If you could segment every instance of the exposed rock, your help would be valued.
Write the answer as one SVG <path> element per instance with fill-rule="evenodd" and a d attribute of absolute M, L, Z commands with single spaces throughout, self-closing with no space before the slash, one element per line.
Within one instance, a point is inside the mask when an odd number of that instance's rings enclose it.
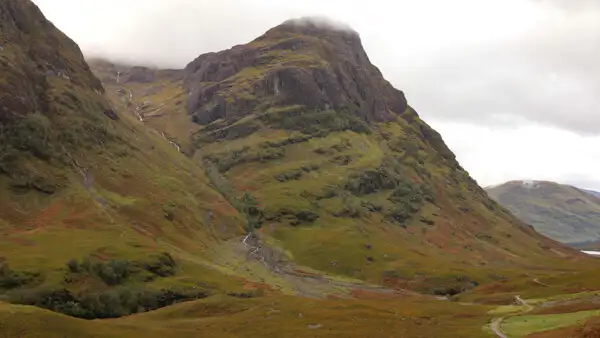
<path fill-rule="evenodd" d="M 119 120 L 119 116 L 114 112 L 115 111 L 111 109 L 103 111 L 105 112 L 103 113 L 112 120 Z"/>
<path fill-rule="evenodd" d="M 308 110 L 326 110 L 331 109 L 347 111 L 365 121 L 388 121 L 406 112 L 407 103 L 403 93 L 384 80 L 379 70 L 371 64 L 357 33 L 309 23 L 299 25 L 297 21 L 288 21 L 248 44 L 237 46 L 221 52 L 201 55 L 186 67 L 185 86 L 190 93 L 188 109 L 197 124 L 208 124 L 220 118 L 235 119 L 275 106 L 301 105 Z M 241 80 L 246 83 L 239 86 Z"/>

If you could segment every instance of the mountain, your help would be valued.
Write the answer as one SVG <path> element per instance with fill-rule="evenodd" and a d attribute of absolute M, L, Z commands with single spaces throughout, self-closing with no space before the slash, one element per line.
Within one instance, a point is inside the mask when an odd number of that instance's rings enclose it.
<path fill-rule="evenodd" d="M 598 197 L 600 197 L 600 192 L 595 191 L 591 190 L 585 190 L 584 188 L 584 191 L 590 193 L 595 196 Z"/>
<path fill-rule="evenodd" d="M 371 282 L 429 292 L 443 292 L 471 287 L 527 266 L 561 264 L 579 255 L 538 234 L 491 200 L 459 164 L 438 133 L 426 124 L 408 103 L 403 93 L 393 87 L 370 61 L 356 32 L 311 19 L 290 20 L 250 42 L 220 52 L 203 54 L 186 66 L 182 80 L 170 81 L 159 76 L 150 82 L 143 80 L 116 81 L 115 69 L 132 70 L 130 66 L 92 64 L 93 69 L 123 108 L 129 96 L 145 101 L 166 120 L 172 115 L 178 126 L 162 126 L 143 113 L 141 117 L 163 132 L 173 142 L 184 145 L 184 152 L 204 166 L 215 187 L 230 200 L 242 199 L 256 204 L 246 212 L 249 226 L 267 257 L 274 250 L 280 252 L 276 260 L 297 263 L 328 274 L 348 276 Z M 133 108 L 130 113 L 138 116 L 140 110 Z M 184 111 L 188 116 L 188 126 L 183 119 Z"/>
<path fill-rule="evenodd" d="M 545 181 L 513 181 L 486 189 L 489 195 L 525 222 L 532 225 L 537 231 L 549 237 L 567 244 L 573 244 L 600 240 L 600 199 L 586 191 L 571 186 Z"/>
<path fill-rule="evenodd" d="M 197 331 L 226 332 L 230 336 L 283 336 L 280 327 L 289 327 L 288 337 L 329 325 L 345 336 L 372 334 L 373 329 L 441 337 L 479 337 L 490 308 L 439 301 L 430 294 L 452 295 L 491 281 L 519 283 L 534 267 L 537 275 L 573 272 L 591 266 L 592 259 L 535 232 L 493 201 L 460 166 L 440 135 L 423 122 L 404 96 L 372 65 L 356 32 L 312 20 L 292 20 L 274 28 L 252 42 L 217 53 L 203 54 L 180 71 L 123 65 L 94 59 L 89 66 L 74 42 L 55 28 L 29 0 L 0 1 L 2 48 L 0 60 L 0 324 L 19 334 L 70 336 L 95 333 L 99 336 L 162 336 L 176 328 L 184 336 L 197 336 Z M 38 306 L 73 317 L 89 319 L 121 317 L 199 298 L 203 299 L 113 321 L 86 321 L 7 302 Z M 13 312 L 26 316 L 28 325 L 13 320 Z M 364 327 L 363 318 L 378 324 Z M 246 325 L 261 318 L 260 325 Z"/>
<path fill-rule="evenodd" d="M 244 293 L 244 282 L 234 279 L 207 264 L 189 263 L 194 260 L 203 262 L 214 245 L 244 234 L 241 215 L 212 187 L 203 170 L 192 160 L 182 155 L 156 131 L 141 124 L 132 116 L 115 110 L 101 83 L 90 70 L 77 45 L 49 22 L 35 5 L 25 0 L 0 1 L 0 297 L 4 300 L 37 305 L 83 318 L 112 317 L 166 305 L 182 299 L 193 299 L 217 292 Z M 114 305 L 127 296 L 128 304 Z M 194 258 L 182 259 L 183 254 Z M 97 305 L 100 297 L 105 303 Z"/>

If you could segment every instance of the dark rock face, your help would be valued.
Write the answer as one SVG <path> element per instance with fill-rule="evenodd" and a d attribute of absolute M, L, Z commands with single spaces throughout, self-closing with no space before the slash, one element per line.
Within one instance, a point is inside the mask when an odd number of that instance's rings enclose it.
<path fill-rule="evenodd" d="M 329 27 L 309 22 L 290 21 L 270 30 L 262 36 L 246 45 L 240 45 L 218 53 L 203 54 L 187 66 L 184 84 L 189 93 L 188 110 L 198 124 L 207 124 L 221 118 L 232 120 L 276 106 L 300 105 L 310 110 L 344 109 L 365 121 L 389 121 L 406 111 L 407 103 L 403 93 L 393 88 L 383 77 L 381 73 L 370 61 L 356 32 Z"/>
<path fill-rule="evenodd" d="M 46 194 L 52 194 L 68 182 L 60 174 L 60 168 L 71 161 L 68 155 L 83 145 L 93 147 L 115 139 L 113 133 L 104 125 L 106 112 L 110 108 L 100 81 L 92 73 L 77 45 L 45 19 L 38 7 L 28 0 L 2 0 L 0 4 L 0 38 L 3 42 L 0 54 L 0 175 L 9 178 L 11 191 L 17 193 L 33 190 Z M 35 171 L 30 168 L 32 161 L 37 161 Z"/>
<path fill-rule="evenodd" d="M 52 109 L 47 93 L 50 79 L 57 78 L 65 79 L 73 86 L 80 86 L 95 90 L 100 93 L 104 91 L 99 80 L 92 74 L 84 60 L 78 46 L 70 39 L 54 27 L 52 23 L 45 19 L 39 8 L 30 1 L 22 0 L 13 0 L 9 1 L 0 1 L 0 35 L 2 39 L 2 56 L 0 60 L 0 123 L 4 123 L 21 118 L 33 112 L 47 112 Z"/>
<path fill-rule="evenodd" d="M 105 110 L 104 113 L 106 116 L 112 120 L 119 120 L 119 116 L 113 111 L 115 110 Z"/>

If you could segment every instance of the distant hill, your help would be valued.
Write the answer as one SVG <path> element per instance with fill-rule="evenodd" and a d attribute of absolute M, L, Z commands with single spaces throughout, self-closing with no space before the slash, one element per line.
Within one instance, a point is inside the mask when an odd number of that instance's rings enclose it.
<path fill-rule="evenodd" d="M 598 197 L 600 197 L 600 192 L 591 190 L 583 190 L 586 192 L 590 193 L 595 196 Z"/>
<path fill-rule="evenodd" d="M 501 185 L 485 188 L 489 195 L 517 216 L 534 227 L 537 231 L 549 237 L 567 244 L 573 244 L 600 240 L 600 202 L 599 193 L 580 189 L 567 185 L 543 181 L 512 181 Z"/>

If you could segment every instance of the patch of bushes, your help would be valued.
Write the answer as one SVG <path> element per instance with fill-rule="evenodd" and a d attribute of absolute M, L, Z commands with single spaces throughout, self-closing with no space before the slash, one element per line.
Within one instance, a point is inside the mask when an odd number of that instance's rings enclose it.
<path fill-rule="evenodd" d="M 389 190 L 393 190 L 388 199 L 394 205 L 387 214 L 388 218 L 396 222 L 403 222 L 409 219 L 422 208 L 426 202 L 434 203 L 434 195 L 427 185 L 414 182 L 403 173 L 401 166 L 394 158 L 386 158 L 377 169 L 373 169 L 367 170 L 351 175 L 344 187 L 348 191 L 357 196 L 362 196 L 384 191 Z"/>
<path fill-rule="evenodd" d="M 250 194 L 247 191 L 243 196 L 235 201 L 235 206 L 238 211 L 246 216 L 247 223 L 246 225 L 246 229 L 248 233 L 252 233 L 255 229 L 259 229 L 261 227 L 265 217 L 263 210 L 259 208 L 258 202 L 255 197 Z"/>
<path fill-rule="evenodd" d="M 288 209 L 282 209 L 277 212 L 277 214 L 268 218 L 268 220 L 279 220 L 285 216 L 291 216 L 292 219 L 290 223 L 291 225 L 296 226 L 302 224 L 311 224 L 315 222 L 319 217 L 319 215 L 313 212 L 308 210 L 304 210 L 296 211 Z"/>
<path fill-rule="evenodd" d="M 330 160 L 330 162 L 334 163 L 341 166 L 345 166 L 352 162 L 352 157 L 348 155 L 339 155 L 341 156 L 337 156 Z"/>
<path fill-rule="evenodd" d="M 318 201 L 320 200 L 333 198 L 339 195 L 338 187 L 335 187 L 332 186 L 324 188 L 320 195 L 319 195 L 314 198 Z"/>
<path fill-rule="evenodd" d="M 266 162 L 277 159 L 283 158 L 285 155 L 285 148 L 263 148 L 251 152 L 249 147 L 245 147 L 228 153 L 213 154 L 206 156 L 205 159 L 216 165 L 219 171 L 223 173 L 240 164 L 255 162 Z"/>
<path fill-rule="evenodd" d="M 325 110 L 319 111 L 291 110 L 283 112 L 267 114 L 260 118 L 271 127 L 280 129 L 297 131 L 317 137 L 323 137 L 332 132 L 350 130 L 359 133 L 370 133 L 371 131 L 366 122 L 346 111 L 342 110 Z"/>
<path fill-rule="evenodd" d="M 0 290 L 8 290 L 23 287 L 39 281 L 41 277 L 38 273 L 19 271 L 12 270 L 7 263 L 0 262 Z"/>
<path fill-rule="evenodd" d="M 367 170 L 357 174 L 352 175 L 345 185 L 345 189 L 353 193 L 354 195 L 359 196 L 370 194 L 383 190 L 387 190 L 394 189 L 397 184 L 397 179 L 391 176 L 386 170 L 377 169 L 375 170 Z"/>
<path fill-rule="evenodd" d="M 177 265 L 174 259 L 167 253 L 163 253 L 143 261 L 112 260 L 106 261 L 96 261 L 86 258 L 80 261 L 75 259 L 70 260 L 67 264 L 69 275 L 65 276 L 65 281 L 69 283 L 84 275 L 95 277 L 103 281 L 107 285 L 111 286 L 123 284 L 131 278 L 141 279 L 144 281 L 150 281 L 159 277 L 165 277 L 175 275 Z"/>
<path fill-rule="evenodd" d="M 1 141 L 6 142 L 19 151 L 26 151 L 38 158 L 47 161 L 53 157 L 54 150 L 50 141 L 52 136 L 51 131 L 52 124 L 50 120 L 44 115 L 40 113 L 32 113 L 13 124 L 11 130 L 7 130 L 5 134 L 6 140 Z"/>
<path fill-rule="evenodd" d="M 361 204 L 361 206 L 365 209 L 370 212 L 380 212 L 383 210 L 383 206 L 382 205 L 372 201 L 362 201 Z"/>
<path fill-rule="evenodd" d="M 206 291 L 193 288 L 174 290 L 165 289 L 157 290 L 142 288 L 119 287 L 96 293 L 74 294 L 65 289 L 53 290 L 40 290 L 32 292 L 18 292 L 10 295 L 11 302 L 21 304 L 36 306 L 75 317 L 89 319 L 116 318 L 135 313 L 150 311 L 180 302 L 207 297 L 209 295 Z"/>
<path fill-rule="evenodd" d="M 342 142 L 329 147 L 330 148 L 317 148 L 312 151 L 314 152 L 321 155 L 334 155 L 332 154 L 343 152 L 343 151 L 351 148 L 352 146 L 351 142 L 347 139 L 344 139 Z"/>
<path fill-rule="evenodd" d="M 264 148 L 270 148 L 268 147 L 275 148 L 283 147 L 285 146 L 295 144 L 306 142 L 314 137 L 307 135 L 297 135 L 299 136 L 294 136 L 283 140 L 281 141 L 267 141 L 261 144 L 260 146 Z"/>
<path fill-rule="evenodd" d="M 359 218 L 363 215 L 363 211 L 362 209 L 359 205 L 350 203 L 345 203 L 341 210 L 337 211 L 332 214 L 336 217 L 355 218 Z"/>
<path fill-rule="evenodd" d="M 426 201 L 429 202 L 433 202 L 433 195 L 425 185 L 416 184 L 410 181 L 399 182 L 398 186 L 387 199 L 394 203 L 394 207 L 390 215 L 393 220 L 399 222 L 404 222 L 412 217 L 416 213 L 420 211 Z M 429 225 L 433 225 L 432 221 L 422 218 L 421 222 Z"/>
<path fill-rule="evenodd" d="M 302 177 L 303 173 L 308 173 L 319 169 L 319 165 L 310 164 L 312 165 L 303 166 L 298 169 L 288 171 L 275 175 L 275 179 L 279 181 L 280 182 L 285 182 L 291 180 L 298 180 Z"/>
<path fill-rule="evenodd" d="M 428 281 L 434 285 L 430 290 L 430 292 L 436 295 L 443 296 L 453 296 L 466 291 L 475 287 L 479 285 L 479 283 L 466 276 L 459 275 L 461 276 L 454 276 L 433 278 Z"/>
<path fill-rule="evenodd" d="M 10 188 L 14 193 L 25 193 L 32 189 L 42 193 L 50 195 L 56 193 L 60 188 L 60 184 L 56 182 L 54 177 L 48 176 L 44 176 L 36 174 L 32 172 L 21 171 L 12 172 L 11 179 Z"/>

